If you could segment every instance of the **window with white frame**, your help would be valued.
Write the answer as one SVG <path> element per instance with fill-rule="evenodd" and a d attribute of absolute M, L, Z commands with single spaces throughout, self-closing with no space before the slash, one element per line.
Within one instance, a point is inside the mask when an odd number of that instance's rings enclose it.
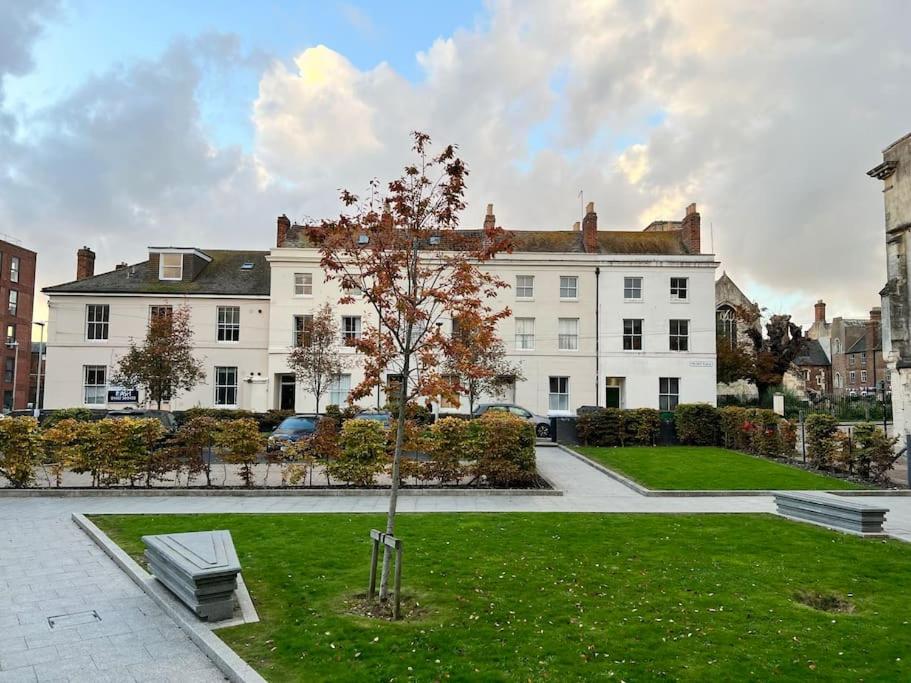
<path fill-rule="evenodd" d="M 240 308 L 236 306 L 219 306 L 217 309 L 217 342 L 239 342 L 240 318 Z"/>
<path fill-rule="evenodd" d="M 7 356 L 4 360 L 4 382 L 7 384 L 13 384 L 15 375 L 15 359 L 11 356 Z"/>
<path fill-rule="evenodd" d="M 159 256 L 159 262 L 160 266 L 159 275 L 159 280 L 181 280 L 183 276 L 183 254 L 177 253 L 161 253 Z"/>
<path fill-rule="evenodd" d="M 294 292 L 295 296 L 312 296 L 313 290 L 313 278 L 312 273 L 294 273 Z"/>
<path fill-rule="evenodd" d="M 805 369 L 804 371 L 803 369 L 803 376 L 805 381 L 810 381 L 810 375 L 811 373 L 809 369 Z"/>
<path fill-rule="evenodd" d="M 235 366 L 215 366 L 215 406 L 236 406 L 238 395 L 238 368 Z"/>
<path fill-rule="evenodd" d="M 669 322 L 669 347 L 671 351 L 688 351 L 688 320 L 681 320 L 671 319 Z"/>
<path fill-rule="evenodd" d="M 173 314 L 173 308 L 169 305 L 151 305 L 149 308 L 149 316 L 150 322 L 165 318 L 170 319 Z"/>
<path fill-rule="evenodd" d="M 533 350 L 535 347 L 535 318 L 515 318 L 515 346 L 517 350 Z"/>
<path fill-rule="evenodd" d="M 6 341 L 8 344 L 16 341 L 16 324 L 8 324 L 6 330 Z"/>
<path fill-rule="evenodd" d="M 854 354 L 849 354 L 849 365 L 851 366 L 855 366 L 856 362 L 856 355 Z"/>
<path fill-rule="evenodd" d="M 570 403 L 569 384 L 569 377 L 561 376 L 551 376 L 549 379 L 549 410 L 554 411 L 568 411 Z"/>
<path fill-rule="evenodd" d="M 670 295 L 672 300 L 688 300 L 688 278 L 684 277 L 672 277 L 670 280 Z"/>
<path fill-rule="evenodd" d="M 13 256 L 10 262 L 10 281 L 12 282 L 19 283 L 20 261 L 19 257 Z"/>
<path fill-rule="evenodd" d="M 642 350 L 642 319 L 623 319 L 623 350 Z"/>
<path fill-rule="evenodd" d="M 663 377 L 659 379 L 659 410 L 667 412 L 675 410 L 679 402 L 679 387 L 680 379 L 675 377 Z"/>
<path fill-rule="evenodd" d="M 853 385 L 854 384 L 856 383 L 856 371 L 850 371 L 849 374 L 849 383 Z"/>
<path fill-rule="evenodd" d="M 642 277 L 624 277 L 624 290 L 623 295 L 625 300 L 642 300 Z"/>
<path fill-rule="evenodd" d="M 308 314 L 296 315 L 293 318 L 293 329 L 292 346 L 297 347 L 310 346 L 310 336 L 312 332 L 313 316 Z"/>
<path fill-rule="evenodd" d="M 866 365 L 867 361 L 867 353 L 862 351 L 860 361 L 862 365 Z"/>
<path fill-rule="evenodd" d="M 558 350 L 566 350 L 575 351 L 579 349 L 579 318 L 558 318 Z"/>
<path fill-rule="evenodd" d="M 351 374 L 339 374 L 330 385 L 329 392 L 329 404 L 334 405 L 341 406 L 347 402 L 348 395 L 351 390 Z"/>
<path fill-rule="evenodd" d="M 100 340 L 107 340 L 109 337 L 109 305 L 105 304 L 90 304 L 86 306 L 86 339 L 95 341 Z"/>
<path fill-rule="evenodd" d="M 361 337 L 361 316 L 342 316 L 342 333 L 343 341 L 355 340 Z"/>
<path fill-rule="evenodd" d="M 97 405 L 106 403 L 106 366 L 102 365 L 83 365 L 84 373 L 84 404 L 89 405 Z"/>
<path fill-rule="evenodd" d="M 835 373 L 834 380 L 834 384 L 835 388 L 842 388 L 843 384 L 842 379 L 842 375 L 839 373 Z"/>
<path fill-rule="evenodd" d="M 861 378 L 860 378 L 862 383 L 866 384 L 867 380 L 867 370 L 861 370 L 860 372 Z"/>
<path fill-rule="evenodd" d="M 516 297 L 520 299 L 530 299 L 534 297 L 534 276 L 530 275 L 516 275 Z"/>
<path fill-rule="evenodd" d="M 18 305 L 18 291 L 10 289 L 9 293 L 8 304 L 8 308 L 9 314 L 13 316 L 17 315 Z"/>
<path fill-rule="evenodd" d="M 560 287 L 559 294 L 561 299 L 578 299 L 578 276 L 560 276 Z"/>

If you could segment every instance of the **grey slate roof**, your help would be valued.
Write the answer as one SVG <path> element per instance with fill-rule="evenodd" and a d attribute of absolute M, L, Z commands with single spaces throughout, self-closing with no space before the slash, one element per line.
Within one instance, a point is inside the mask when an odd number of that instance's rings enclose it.
<path fill-rule="evenodd" d="M 805 339 L 800 352 L 794 360 L 794 364 L 798 366 L 829 366 L 830 362 L 821 345 L 818 340 L 812 339 Z"/>
<path fill-rule="evenodd" d="M 866 334 L 857 339 L 846 351 L 847 354 L 851 354 L 865 352 L 871 350 L 867 348 L 866 339 Z M 877 343 L 873 350 L 878 351 L 882 350 L 881 343 Z"/>
<path fill-rule="evenodd" d="M 187 294 L 206 295 L 268 296 L 270 292 L 270 269 L 267 261 L 268 251 L 227 250 L 216 250 L 202 249 L 211 259 L 192 281 L 159 281 L 157 274 L 150 274 L 148 261 L 80 280 L 43 288 L 44 293 L 103 293 L 180 295 Z M 252 270 L 242 270 L 241 266 L 246 262 L 254 263 Z"/>

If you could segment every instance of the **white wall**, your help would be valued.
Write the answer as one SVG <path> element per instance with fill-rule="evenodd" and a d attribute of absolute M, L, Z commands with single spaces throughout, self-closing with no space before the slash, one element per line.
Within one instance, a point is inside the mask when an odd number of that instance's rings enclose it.
<path fill-rule="evenodd" d="M 182 393 L 167 406 L 175 410 L 198 406 L 211 408 L 214 404 L 214 367 L 219 366 L 238 367 L 238 408 L 265 410 L 268 406 L 266 381 L 269 302 L 266 298 L 200 297 L 178 297 L 52 294 L 49 299 L 49 314 L 45 406 L 50 409 L 83 406 L 84 365 L 103 365 L 107 367 L 109 383 L 118 361 L 128 350 L 131 338 L 139 342 L 144 338 L 149 318 L 149 307 L 154 305 L 189 306 L 197 358 L 202 361 L 207 379 L 191 391 Z M 85 332 L 86 305 L 97 303 L 110 304 L 110 319 L 108 339 L 104 341 L 88 341 Z M 240 306 L 240 335 L 237 343 L 217 342 L 216 337 L 217 306 Z M 96 408 L 123 407 L 118 405 L 92 405 Z"/>

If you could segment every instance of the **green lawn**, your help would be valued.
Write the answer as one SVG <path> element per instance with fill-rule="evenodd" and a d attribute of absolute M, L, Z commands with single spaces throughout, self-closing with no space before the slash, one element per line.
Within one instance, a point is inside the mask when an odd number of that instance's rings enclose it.
<path fill-rule="evenodd" d="M 93 517 L 132 556 L 140 558 L 142 534 L 228 528 L 232 532 L 261 623 L 220 630 L 219 635 L 270 681 L 472 681 L 687 680 L 692 681 L 911 680 L 911 633 L 906 600 L 911 547 L 899 542 L 862 539 L 763 515 L 618 515 L 537 513 L 533 514 L 412 514 L 400 516 L 398 533 L 405 541 L 404 587 L 427 611 L 419 621 L 395 624 L 347 614 L 343 601 L 366 586 L 370 548 L 367 531 L 383 522 L 378 515 L 320 514 Z M 853 604 L 852 614 L 819 611 L 794 600 L 802 590 L 837 595 Z"/>
<path fill-rule="evenodd" d="M 613 448 L 591 447 L 576 447 L 579 452 L 653 490 L 831 490 L 864 488 L 851 482 L 810 472 L 791 466 L 721 448 L 688 446 L 667 447 L 621 447 Z"/>

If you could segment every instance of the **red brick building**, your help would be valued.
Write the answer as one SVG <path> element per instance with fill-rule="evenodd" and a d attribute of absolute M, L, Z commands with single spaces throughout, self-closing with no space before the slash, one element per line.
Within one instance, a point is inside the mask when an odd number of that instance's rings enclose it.
<path fill-rule="evenodd" d="M 15 244 L 0 240 L 0 324 L 3 330 L 4 343 L 0 348 L 0 397 L 3 411 L 27 408 L 30 378 L 31 344 L 36 266 L 36 253 Z"/>

